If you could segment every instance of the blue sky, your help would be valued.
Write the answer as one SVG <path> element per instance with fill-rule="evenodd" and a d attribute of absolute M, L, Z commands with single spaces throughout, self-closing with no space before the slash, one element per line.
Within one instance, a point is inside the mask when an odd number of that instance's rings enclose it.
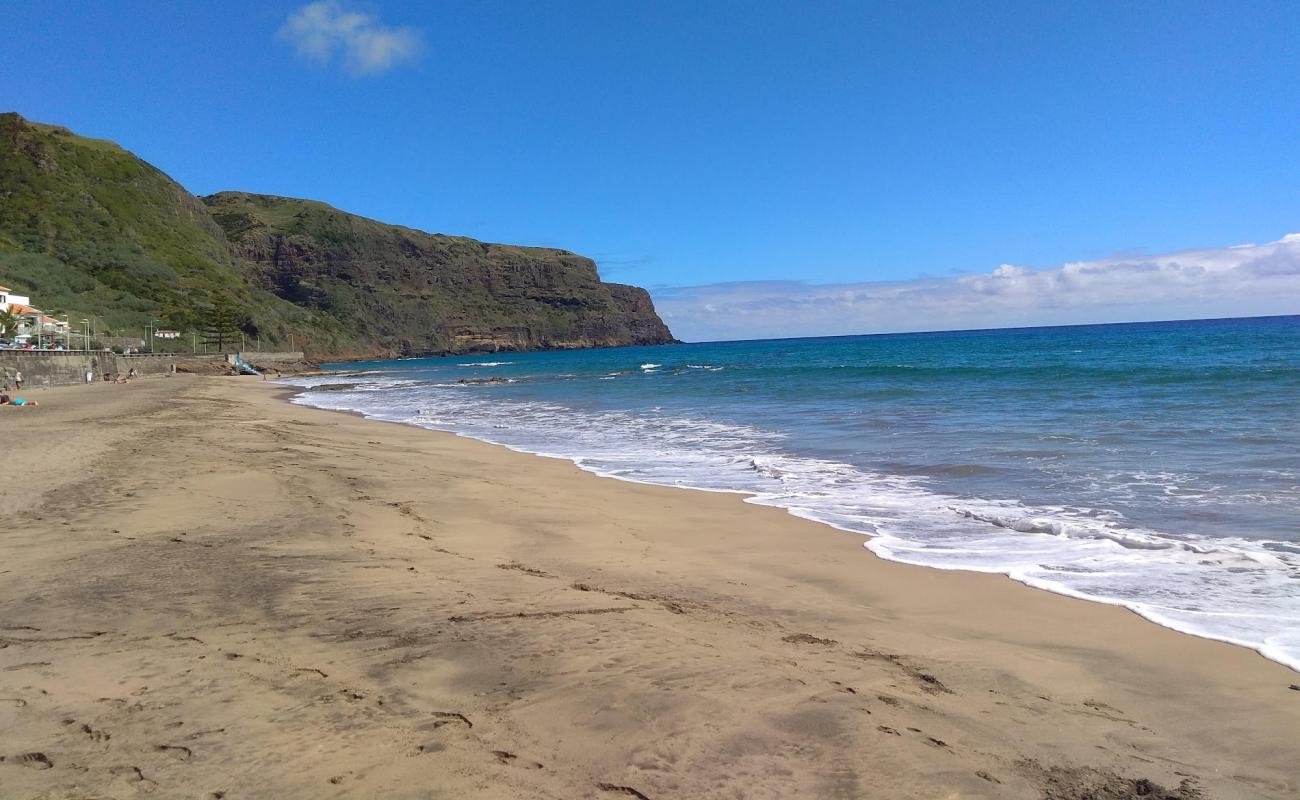
<path fill-rule="evenodd" d="M 36 2 L 7 4 L 0 30 L 0 107 L 124 144 L 198 193 L 236 189 L 315 198 L 381 220 L 496 241 L 564 247 L 596 257 L 606 278 L 652 286 L 667 305 L 695 302 L 678 287 L 743 284 L 743 300 L 818 287 L 940 281 L 990 274 L 1004 264 L 1031 269 L 1278 240 L 1300 226 L 1300 15 L 1285 3 L 933 3 L 593 2 L 358 3 L 224 2 L 220 4 Z M 790 325 L 777 302 L 740 334 L 758 336 Z M 678 318 L 687 338 L 711 337 L 698 304 Z M 1106 317 L 1117 309 L 1083 302 L 1069 322 Z M 947 327 L 942 309 L 912 318 L 913 328 Z M 835 322 L 863 332 L 887 327 L 855 315 Z M 1212 316 L 1260 310 L 1225 300 Z M 1177 315 L 1157 282 L 1152 304 Z M 1030 320 L 1054 321 L 1064 299 Z M 1274 296 L 1266 312 L 1300 311 Z M 815 317 L 805 322 L 808 334 L 831 332 Z"/>

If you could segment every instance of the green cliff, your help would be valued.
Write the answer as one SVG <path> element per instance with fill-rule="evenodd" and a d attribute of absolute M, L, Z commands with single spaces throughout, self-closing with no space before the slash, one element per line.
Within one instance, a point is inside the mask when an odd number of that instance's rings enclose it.
<path fill-rule="evenodd" d="M 337 357 L 652 344 L 673 341 L 643 289 L 600 282 L 593 261 L 565 251 L 483 243 L 467 238 L 428 234 L 351 215 L 319 202 L 225 192 L 200 200 L 157 169 L 110 142 L 90 139 L 10 113 L 0 115 L 0 283 L 32 298 L 33 304 L 74 321 L 95 316 L 100 332 L 137 337 L 152 320 L 187 333 L 204 329 L 217 308 L 234 309 L 243 333 L 263 338 L 264 346 L 305 345 L 316 357 Z"/>
<path fill-rule="evenodd" d="M 602 283 L 592 260 L 562 250 L 484 243 L 472 239 L 428 233 L 365 219 L 314 201 L 227 192 L 202 198 L 242 258 L 252 265 L 255 284 L 296 305 L 331 316 L 389 351 L 406 353 L 596 347 L 663 343 L 673 340 L 642 288 Z"/>

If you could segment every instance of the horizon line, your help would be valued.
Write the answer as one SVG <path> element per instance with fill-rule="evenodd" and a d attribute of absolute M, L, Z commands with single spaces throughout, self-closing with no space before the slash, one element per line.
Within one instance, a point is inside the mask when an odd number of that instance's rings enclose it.
<path fill-rule="evenodd" d="M 887 336 L 916 336 L 949 333 L 964 333 L 1043 330 L 1063 328 L 1119 326 L 1222 321 L 1300 318 L 1300 312 L 1289 314 L 1267 314 L 1263 315 L 1151 320 L 1136 320 L 1116 322 L 1078 323 L 978 328 L 961 328 L 846 334 L 795 336 L 740 339 L 698 340 L 678 342 L 682 344 L 714 344 L 780 341 L 793 341 L 811 339 L 842 339 Z M 664 346 L 660 345 L 641 345 L 646 346 Z"/>

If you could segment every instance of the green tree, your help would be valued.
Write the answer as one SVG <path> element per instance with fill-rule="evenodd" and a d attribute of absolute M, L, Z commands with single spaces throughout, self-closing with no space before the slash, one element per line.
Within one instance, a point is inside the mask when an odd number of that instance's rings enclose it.
<path fill-rule="evenodd" d="M 0 312 L 0 337 L 9 338 L 17 334 L 22 320 L 10 310 Z"/>
<path fill-rule="evenodd" d="M 247 320 L 247 314 L 227 296 L 219 295 L 206 311 L 203 330 L 204 342 L 222 352 L 237 342 L 241 329 Z"/>

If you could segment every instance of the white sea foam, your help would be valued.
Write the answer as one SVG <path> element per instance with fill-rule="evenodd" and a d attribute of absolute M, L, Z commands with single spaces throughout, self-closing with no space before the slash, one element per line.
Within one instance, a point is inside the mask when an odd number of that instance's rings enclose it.
<path fill-rule="evenodd" d="M 466 367 L 477 367 L 481 368 L 486 367 L 493 367 L 505 365 L 511 362 L 504 362 L 495 361 L 491 362 L 477 362 L 461 363 L 457 366 Z"/>
<path fill-rule="evenodd" d="M 934 567 L 1005 574 L 1028 585 L 1076 597 L 1124 606 L 1155 622 L 1186 632 L 1250 647 L 1270 658 L 1300 671 L 1300 552 L 1265 541 L 1175 534 L 1136 527 L 1109 510 L 1024 504 L 1014 500 L 959 497 L 938 492 L 920 477 L 874 473 L 849 464 L 795 455 L 782 450 L 783 433 L 752 427 L 658 413 L 644 416 L 620 411 L 577 411 L 555 403 L 513 400 L 445 387 L 347 377 L 290 381 L 304 387 L 354 383 L 356 389 L 304 392 L 295 401 L 324 408 L 358 411 L 375 418 L 449 431 L 531 453 L 568 459 L 596 474 L 637 482 L 744 493 L 748 502 L 785 508 L 791 514 L 869 537 L 864 545 L 883 558 Z M 1135 476 L 1136 480 L 1178 482 L 1185 476 L 1155 473 Z"/>
<path fill-rule="evenodd" d="M 331 386 L 348 386 L 350 391 L 376 391 L 420 384 L 419 380 L 387 377 L 388 373 L 373 371 L 360 373 L 334 376 L 309 376 L 286 379 L 279 382 L 308 389 Z"/>

